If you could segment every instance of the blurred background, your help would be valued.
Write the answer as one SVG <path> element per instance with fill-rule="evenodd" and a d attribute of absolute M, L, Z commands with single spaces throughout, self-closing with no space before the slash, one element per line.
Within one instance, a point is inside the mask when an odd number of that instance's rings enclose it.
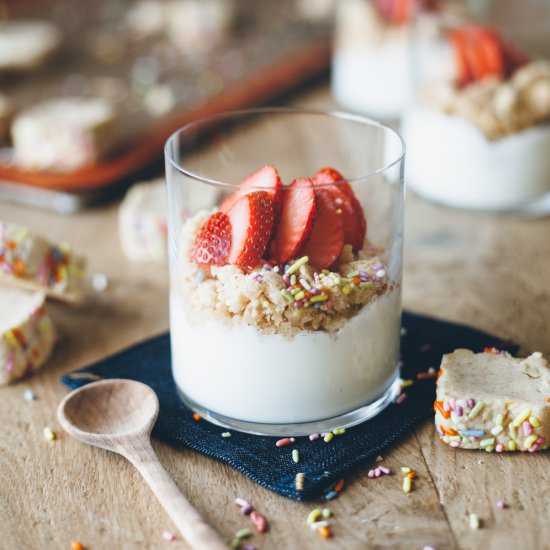
<path fill-rule="evenodd" d="M 532 206 L 547 211 L 550 167 L 544 153 L 550 146 L 550 87 L 548 66 L 543 63 L 512 82 L 513 74 L 550 53 L 550 3 L 546 0 L 471 0 L 103 0 L 1 0 L 0 9 L 0 199 L 69 213 L 119 196 L 130 184 L 162 174 L 162 147 L 169 134 L 190 121 L 227 110 L 265 104 L 287 104 L 293 92 L 330 83 L 331 94 L 318 104 L 322 108 L 335 108 L 375 117 L 401 129 L 409 146 L 410 187 L 429 200 L 470 209 L 518 211 Z M 506 169 L 517 181 L 519 168 L 527 163 L 531 168 L 526 183 L 506 182 L 507 196 L 486 183 L 503 157 L 511 163 Z M 457 195 L 440 183 L 442 164 L 433 163 L 436 148 L 459 175 L 447 186 L 454 189 L 467 179 L 475 187 Z M 479 170 L 470 170 L 472 157 L 478 157 Z M 521 137 L 535 126 L 538 133 Z"/>

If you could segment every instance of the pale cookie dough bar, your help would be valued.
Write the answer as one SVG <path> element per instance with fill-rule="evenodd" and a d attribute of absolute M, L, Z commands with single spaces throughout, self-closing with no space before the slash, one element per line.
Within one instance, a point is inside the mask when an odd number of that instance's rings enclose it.
<path fill-rule="evenodd" d="M 109 100 L 101 98 L 83 98 L 73 97 L 69 98 L 47 100 L 24 111 L 15 118 L 11 130 L 16 163 L 25 169 L 36 170 L 70 171 L 95 163 L 107 154 L 116 142 L 117 130 L 115 109 Z"/>
<path fill-rule="evenodd" d="M 61 41 L 61 35 L 56 26 L 49 22 L 30 20 L 0 21 L 0 71 L 13 71 L 30 70 L 40 65 L 54 52 L 58 49 Z"/>
<path fill-rule="evenodd" d="M 19 379 L 34 372 L 44 364 L 49 357 L 53 349 L 56 337 L 53 325 L 47 313 L 45 303 L 45 294 L 41 292 L 30 292 L 12 288 L 0 286 L 0 386 Z"/>
<path fill-rule="evenodd" d="M 85 261 L 83 257 L 75 253 L 68 244 L 55 245 L 43 238 L 34 234 L 28 228 L 9 223 L 0 222 L 0 284 L 36 291 L 42 291 L 51 296 L 65 301 L 76 302 L 80 300 L 82 296 Z"/>
<path fill-rule="evenodd" d="M 165 185 L 164 180 L 160 179 L 149 182 L 145 182 L 134 185 L 127 193 L 119 209 L 119 237 L 124 254 L 132 261 L 164 261 L 166 257 L 166 214 L 167 210 Z"/>
<path fill-rule="evenodd" d="M 457 448 L 472 449 L 482 449 L 488 452 L 516 451 L 535 451 L 547 448 L 550 440 L 550 367 L 539 351 L 524 359 L 517 359 L 506 353 L 493 350 L 476 354 L 466 349 L 459 349 L 443 357 L 437 385 L 436 400 L 434 404 L 436 427 L 443 442 Z"/>
<path fill-rule="evenodd" d="M 9 126 L 11 118 L 12 112 L 12 108 L 10 100 L 4 95 L 0 94 L 0 144 L 7 135 L 9 130 Z"/>

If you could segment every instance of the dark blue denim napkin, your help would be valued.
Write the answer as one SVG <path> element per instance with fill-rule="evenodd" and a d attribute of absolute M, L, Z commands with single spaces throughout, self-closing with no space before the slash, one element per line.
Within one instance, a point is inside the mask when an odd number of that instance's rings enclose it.
<path fill-rule="evenodd" d="M 414 384 L 406 389 L 407 397 L 399 404 L 392 404 L 374 419 L 347 430 L 345 434 L 336 436 L 327 444 L 323 440 L 311 441 L 306 437 L 296 438 L 294 445 L 277 448 L 275 444 L 276 438 L 250 435 L 233 431 L 230 438 L 225 439 L 220 436 L 225 430 L 204 420 L 194 421 L 191 411 L 178 399 L 170 369 L 170 348 L 169 335 L 165 334 L 143 342 L 85 368 L 62 377 L 62 382 L 72 389 L 90 382 L 92 377 L 77 377 L 83 372 L 102 378 L 127 378 L 141 381 L 153 388 L 159 397 L 160 413 L 153 434 L 159 439 L 176 446 L 188 447 L 205 455 L 223 461 L 243 473 L 262 486 L 287 497 L 298 500 L 333 497 L 332 486 L 350 470 L 370 461 L 409 432 L 417 423 L 433 415 L 434 378 L 418 379 L 417 375 L 432 367 L 437 369 L 443 354 L 462 347 L 478 351 L 490 346 L 517 352 L 517 346 L 483 332 L 461 325 L 405 312 L 402 321 L 402 378 L 414 380 Z M 303 491 L 296 491 L 295 480 L 297 472 L 305 473 Z M 291 459 L 291 449 L 299 449 L 300 461 L 296 465 Z"/>

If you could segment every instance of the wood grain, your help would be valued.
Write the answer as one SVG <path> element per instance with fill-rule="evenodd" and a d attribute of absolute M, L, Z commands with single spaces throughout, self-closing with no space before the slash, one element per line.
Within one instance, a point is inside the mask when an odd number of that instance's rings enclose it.
<path fill-rule="evenodd" d="M 195 550 L 223 550 L 227 546 L 215 530 L 209 526 L 181 492 L 170 476 L 163 467 L 151 446 L 150 435 L 159 412 L 159 401 L 154 391 L 143 383 L 122 379 L 110 379 L 97 381 L 75 390 L 66 396 L 59 405 L 57 413 L 58 420 L 63 428 L 70 436 L 83 443 L 120 454 L 133 464 L 147 483 L 172 520 L 187 543 Z"/>
<path fill-rule="evenodd" d="M 68 217 L 0 204 L 0 219 L 15 220 L 47 233 L 54 240 L 68 240 L 89 254 L 89 274 L 100 271 L 109 275 L 110 289 L 103 294 L 91 294 L 82 309 L 52 304 L 51 313 L 63 337 L 52 360 L 34 379 L 1 390 L 0 406 L 0 510 L 0 544 L 3 548 L 62 549 L 78 538 L 91 550 L 116 548 L 133 549 L 163 548 L 162 531 L 176 530 L 137 473 L 123 458 L 102 450 L 86 447 L 61 433 L 55 421 L 55 408 L 66 392 L 59 382 L 59 375 L 168 328 L 166 270 L 131 264 L 122 257 L 117 238 L 115 205 Z M 161 462 L 206 520 L 229 540 L 237 529 L 251 526 L 232 504 L 235 497 L 247 498 L 270 522 L 269 532 L 250 539 L 261 548 L 422 549 L 425 544 L 442 549 L 498 548 L 504 550 L 548 548 L 550 538 L 546 512 L 550 507 L 550 454 L 503 456 L 449 450 L 435 439 L 430 421 L 384 456 L 389 467 L 409 466 L 419 472 L 412 494 L 402 493 L 400 474 L 375 480 L 367 479 L 368 466 L 349 478 L 344 494 L 332 502 L 334 539 L 324 541 L 304 524 L 308 511 L 322 503 L 295 503 L 264 490 L 233 469 L 187 450 L 176 450 L 154 441 Z M 529 220 L 506 216 L 463 213 L 430 205 L 411 195 L 407 199 L 404 298 L 406 308 L 464 322 L 516 340 L 527 349 L 550 353 L 547 322 L 550 302 L 550 219 Z M 301 104 L 314 108 L 332 107 L 326 88 L 300 99 Z M 479 531 L 470 532 L 466 518 L 469 512 L 479 513 L 484 525 Z M 42 430 L 47 424 L 57 431 L 60 439 L 50 444 L 43 439 Z M 23 400 L 23 390 L 30 386 L 39 398 L 31 404 Z M 250 146 L 270 146 L 249 133 Z M 495 508 L 499 498 L 511 504 L 507 511 Z M 167 547 L 175 550 L 187 547 L 178 540 Z"/>

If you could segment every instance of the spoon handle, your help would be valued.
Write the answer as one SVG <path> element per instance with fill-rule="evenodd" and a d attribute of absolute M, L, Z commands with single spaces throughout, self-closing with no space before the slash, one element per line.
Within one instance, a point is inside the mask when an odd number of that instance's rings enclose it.
<path fill-rule="evenodd" d="M 135 466 L 149 486 L 184 538 L 194 550 L 227 550 L 227 545 L 216 531 L 206 523 L 199 513 L 183 495 L 158 459 L 149 441 L 140 439 L 139 443 L 129 446 L 125 445 L 124 454 L 129 461 Z"/>

